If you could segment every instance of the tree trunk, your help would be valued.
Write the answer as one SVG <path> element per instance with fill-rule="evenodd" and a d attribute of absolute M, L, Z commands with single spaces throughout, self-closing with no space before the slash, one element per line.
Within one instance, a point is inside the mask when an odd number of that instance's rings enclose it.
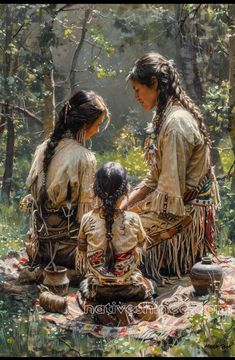
<path fill-rule="evenodd" d="M 44 68 L 44 90 L 47 94 L 44 98 L 44 104 L 43 119 L 44 135 L 44 139 L 47 139 L 52 131 L 53 131 L 55 123 L 55 87 L 54 83 L 53 70 L 49 70 L 48 68 Z M 48 54 L 42 52 L 43 58 L 45 62 L 46 60 L 44 59 L 48 58 Z M 50 50 L 47 51 L 50 52 Z"/>
<path fill-rule="evenodd" d="M 235 154 L 235 32 L 234 28 L 235 24 L 235 6 L 231 4 L 230 6 L 230 10 L 231 26 L 232 31 L 231 35 L 229 39 L 229 72 L 230 90 L 230 94 L 229 103 L 231 111 L 230 114 L 230 128 L 229 126 L 231 140 L 233 149 L 233 153 Z M 232 179 L 232 192 L 235 192 L 235 170 L 234 168 Z"/>
<path fill-rule="evenodd" d="M 179 27 L 180 49 L 179 51 L 180 57 L 179 61 L 182 67 L 182 72 L 184 76 L 184 81 L 187 93 L 199 107 L 202 100 L 207 79 L 211 74 L 208 73 L 209 69 L 209 65 L 205 64 L 205 68 L 207 65 L 207 74 L 202 77 L 199 68 L 197 61 L 198 53 L 200 53 L 199 48 L 197 32 L 197 26 L 196 22 L 200 18 L 197 16 L 200 6 L 195 4 L 195 10 L 190 14 L 188 10 L 184 10 L 182 4 L 175 5 L 176 9 L 176 16 Z M 215 137 L 213 145 L 213 149 L 211 155 L 212 159 L 212 163 L 215 164 L 218 172 L 222 170 L 220 155 L 218 150 L 220 138 Z M 208 61 L 212 61 L 212 53 L 208 53 Z M 193 12 L 194 14 L 193 19 L 192 16 Z M 204 76 L 204 82 L 202 81 Z M 206 124 L 206 118 L 205 121 Z"/>
<path fill-rule="evenodd" d="M 11 8 L 11 4 L 6 7 L 6 18 L 5 26 L 6 34 L 3 55 L 3 62 L 5 65 L 3 72 L 3 76 L 4 80 L 3 84 L 2 93 L 5 100 L 6 105 L 2 111 L 3 115 L 4 122 L 6 122 L 7 138 L 5 158 L 4 174 L 3 175 L 1 193 L 1 201 L 10 204 L 10 193 L 12 185 L 13 166 L 14 146 L 14 134 L 13 113 L 9 106 L 11 97 L 11 91 L 9 87 L 8 79 L 12 74 L 13 65 L 13 60 L 12 55 L 9 51 L 9 45 L 11 42 L 13 31 L 13 24 L 11 21 L 12 15 Z"/>
<path fill-rule="evenodd" d="M 54 67 L 52 55 L 50 47 L 50 44 L 46 43 L 41 43 L 40 41 L 40 46 L 43 64 L 44 64 L 43 68 L 44 90 L 45 94 L 43 99 L 44 99 L 43 123 L 44 131 L 44 139 L 48 138 L 51 132 L 53 131 L 55 123 L 55 95 L 54 72 Z M 52 31 L 56 10 L 56 4 L 52 4 L 48 6 L 48 10 L 50 18 L 45 20 L 42 13 L 44 9 L 40 8 L 40 22 L 41 24 L 45 23 L 49 31 Z"/>
<path fill-rule="evenodd" d="M 87 8 L 85 11 L 84 19 L 83 21 L 82 32 L 81 37 L 74 54 L 71 67 L 70 74 L 70 81 L 71 95 L 75 92 L 76 84 L 76 68 L 78 61 L 79 54 L 82 48 L 86 34 L 87 30 L 87 24 L 90 22 L 92 14 L 92 4 L 89 4 L 88 10 Z"/>
<path fill-rule="evenodd" d="M 179 52 L 181 61 L 180 61 L 182 68 L 182 72 L 184 76 L 184 80 L 186 88 L 186 90 L 190 97 L 194 100 L 197 105 L 201 102 L 203 94 L 203 89 L 201 81 L 200 74 L 197 62 L 197 56 L 198 46 L 197 41 L 196 20 L 191 18 L 188 12 L 182 9 L 183 5 L 177 4 L 179 7 L 176 11 L 176 16 L 179 28 L 180 46 Z"/>
<path fill-rule="evenodd" d="M 15 137 L 14 128 L 13 115 L 8 103 L 4 111 L 5 111 L 5 117 L 7 124 L 7 133 L 6 154 L 4 172 L 2 181 L 1 200 L 3 202 L 10 204 L 10 194 L 12 186 L 13 167 L 14 149 L 14 143 Z"/>
<path fill-rule="evenodd" d="M 2 135 L 5 129 L 6 125 L 5 117 L 2 115 L 0 115 L 0 137 Z M 3 112 L 3 111 L 4 110 L 0 111 Z"/>

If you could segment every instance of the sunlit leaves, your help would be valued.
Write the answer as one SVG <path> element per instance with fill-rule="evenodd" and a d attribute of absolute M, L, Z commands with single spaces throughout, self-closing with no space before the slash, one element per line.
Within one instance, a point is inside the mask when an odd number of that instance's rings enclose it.
<path fill-rule="evenodd" d="M 64 34 L 65 38 L 68 38 L 73 32 L 74 31 L 70 28 L 68 28 L 64 30 Z"/>
<path fill-rule="evenodd" d="M 102 31 L 99 27 L 95 27 L 97 28 L 91 28 L 89 29 L 89 33 L 91 37 L 91 38 L 97 46 L 99 46 L 106 51 L 107 55 L 110 56 L 114 53 L 115 49 L 114 48 L 109 42 L 105 40 L 104 35 Z"/>
<path fill-rule="evenodd" d="M 97 78 L 103 78 L 112 77 L 117 75 L 116 71 L 111 69 L 112 70 L 109 70 L 105 68 L 100 65 L 98 67 L 97 65 L 96 72 Z"/>
<path fill-rule="evenodd" d="M 14 55 L 18 53 L 19 50 L 16 45 L 17 44 L 11 43 L 8 45 L 8 49 L 5 51 L 7 54 L 11 54 Z"/>
<path fill-rule="evenodd" d="M 96 73 L 97 78 L 107 78 L 116 76 L 117 74 L 116 70 L 115 70 L 112 68 L 105 67 L 100 64 L 97 60 L 92 60 L 88 68 L 89 71 Z"/>

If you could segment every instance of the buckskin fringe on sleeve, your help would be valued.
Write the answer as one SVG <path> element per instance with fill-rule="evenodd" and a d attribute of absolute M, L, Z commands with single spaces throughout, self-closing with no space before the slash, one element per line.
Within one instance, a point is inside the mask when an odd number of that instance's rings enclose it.
<path fill-rule="evenodd" d="M 144 199 L 142 210 L 149 211 L 154 211 L 158 214 L 163 213 L 170 213 L 174 215 L 180 216 L 184 216 L 185 214 L 185 208 L 182 197 L 177 197 L 169 195 L 168 193 L 162 192 L 156 189 L 156 190 L 146 197 L 145 201 Z"/>

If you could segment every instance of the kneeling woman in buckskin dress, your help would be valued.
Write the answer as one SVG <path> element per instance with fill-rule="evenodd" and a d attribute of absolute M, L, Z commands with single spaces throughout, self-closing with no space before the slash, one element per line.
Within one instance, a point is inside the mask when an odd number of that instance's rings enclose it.
<path fill-rule="evenodd" d="M 96 160 L 93 152 L 86 148 L 86 141 L 99 131 L 99 127 L 106 117 L 109 121 L 109 112 L 102 97 L 91 91 L 80 90 L 70 98 L 61 110 L 54 129 L 49 138 L 37 147 L 26 183 L 31 199 L 31 224 L 28 237 L 25 243 L 26 249 L 31 265 L 39 265 L 43 268 L 51 263 L 75 270 L 75 256 L 77 245 L 77 236 L 82 216 L 93 208 L 94 198 L 92 189 L 96 170 Z"/>
<path fill-rule="evenodd" d="M 138 268 L 147 237 L 141 223 L 139 215 L 133 212 L 120 210 L 119 206 L 123 198 L 127 193 L 127 174 L 124 168 L 120 164 L 112 162 L 108 162 L 97 171 L 94 184 L 94 192 L 100 202 L 97 207 L 83 216 L 80 229 L 78 236 L 78 244 L 76 262 L 78 272 L 84 274 L 85 278 L 80 285 L 80 289 L 83 299 L 103 302 L 116 301 L 134 301 L 151 300 L 154 293 L 154 284 L 148 279 L 146 279 Z"/>
<path fill-rule="evenodd" d="M 210 152 L 211 142 L 199 109 L 181 87 L 178 73 L 172 63 L 158 53 L 147 53 L 138 59 L 127 78 L 130 82 L 135 93 L 135 99 L 142 105 L 145 110 L 150 110 L 156 107 L 156 111 L 152 120 L 147 129 L 147 136 L 145 144 L 145 158 L 151 168 L 146 177 L 130 194 L 128 204 L 125 199 L 122 203 L 121 208 L 138 212 L 145 230 L 150 239 L 150 243 L 145 256 L 145 272 L 159 279 L 164 275 L 180 275 L 187 273 L 195 263 L 207 252 L 217 254 L 214 239 L 215 217 L 215 211 L 219 204 L 218 188 L 211 163 Z"/>

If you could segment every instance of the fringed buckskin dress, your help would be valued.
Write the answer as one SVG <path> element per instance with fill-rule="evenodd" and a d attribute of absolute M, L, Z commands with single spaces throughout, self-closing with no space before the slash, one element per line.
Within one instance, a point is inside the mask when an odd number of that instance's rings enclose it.
<path fill-rule="evenodd" d="M 76 141 L 74 139 L 65 137 L 60 140 L 55 150 L 55 152 L 48 169 L 46 184 L 48 199 L 42 207 L 38 203 L 39 192 L 43 181 L 43 175 L 42 168 L 45 148 L 48 140 L 37 147 L 29 174 L 26 183 L 27 187 L 33 198 L 33 202 L 31 212 L 31 224 L 28 238 L 26 241 L 26 250 L 33 263 L 46 265 L 50 262 L 72 269 L 75 269 L 75 256 L 77 244 L 77 236 L 79 229 L 82 216 L 94 207 L 93 185 L 96 168 L 96 160 L 94 154 Z M 68 202 L 68 184 L 70 184 L 70 194 Z"/>
<path fill-rule="evenodd" d="M 150 240 L 145 258 L 145 271 L 158 279 L 164 280 L 161 275 L 175 275 L 179 277 L 189 271 L 194 263 L 207 252 L 215 254 L 216 250 L 214 241 L 215 219 L 215 211 L 220 205 L 218 187 L 211 163 L 209 146 L 204 143 L 204 136 L 199 130 L 198 122 L 187 110 L 178 103 L 172 103 L 167 106 L 159 128 L 158 119 L 155 114 L 152 121 L 147 129 L 148 136 L 145 143 L 146 150 L 145 158 L 150 166 L 150 170 L 146 177 L 134 190 L 139 190 L 138 197 L 135 202 L 129 203 L 128 209 L 137 211 L 141 219 L 144 228 Z"/>
<path fill-rule="evenodd" d="M 106 240 L 106 228 L 102 208 L 97 208 L 86 214 L 82 218 L 80 230 L 78 237 L 79 246 L 77 250 L 76 265 L 79 272 L 85 275 L 85 279 L 80 283 L 80 291 L 84 299 L 102 301 L 106 302 L 114 300 L 119 301 L 127 301 L 131 300 L 136 301 L 140 300 L 150 299 L 154 291 L 151 281 L 143 277 L 142 273 L 138 268 L 141 260 L 142 250 L 144 244 L 146 240 L 146 234 L 143 228 L 138 214 L 128 211 L 117 210 L 114 216 L 114 222 L 112 226 L 112 240 Z M 108 248 L 108 241 L 112 242 L 113 255 L 110 259 Z"/>

